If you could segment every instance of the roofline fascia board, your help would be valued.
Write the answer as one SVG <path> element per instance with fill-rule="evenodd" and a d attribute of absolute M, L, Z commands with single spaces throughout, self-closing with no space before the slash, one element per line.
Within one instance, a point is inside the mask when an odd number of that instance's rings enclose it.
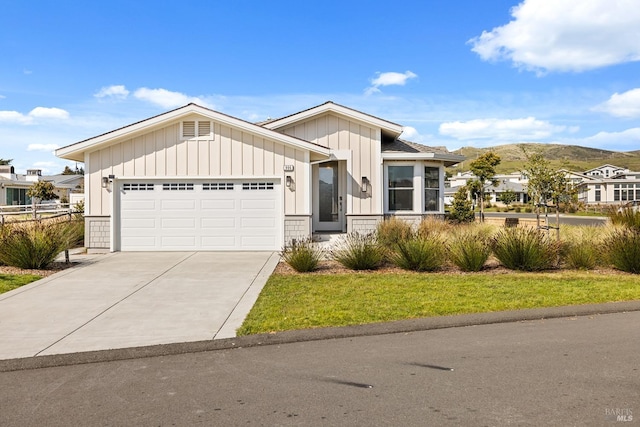
<path fill-rule="evenodd" d="M 398 124 L 381 119 L 331 102 L 328 102 L 301 112 L 290 115 L 264 124 L 263 127 L 270 129 L 274 129 L 285 126 L 322 114 L 331 112 L 343 115 L 360 122 L 370 125 L 374 125 L 386 131 L 399 135 L 403 132 L 403 126 Z"/>
<path fill-rule="evenodd" d="M 383 161 L 401 161 L 422 160 L 441 161 L 446 166 L 452 166 L 465 160 L 465 157 L 456 155 L 450 155 L 431 153 L 383 153 L 382 156 Z"/>
<path fill-rule="evenodd" d="M 104 134 L 64 147 L 60 148 L 55 151 L 56 156 L 72 160 L 84 161 L 82 154 L 90 149 L 94 149 L 103 144 L 110 143 L 141 133 L 148 129 L 167 121 L 179 119 L 194 113 L 199 114 L 221 123 L 241 128 L 258 135 L 319 154 L 329 156 L 330 150 L 324 147 L 250 123 L 246 121 L 193 104 L 189 104 L 183 107 Z"/>

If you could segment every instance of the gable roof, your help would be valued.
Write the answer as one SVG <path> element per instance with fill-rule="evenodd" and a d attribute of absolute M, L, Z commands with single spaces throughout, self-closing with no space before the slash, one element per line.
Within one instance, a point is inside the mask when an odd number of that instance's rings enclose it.
<path fill-rule="evenodd" d="M 378 127 L 390 134 L 397 137 L 402 133 L 403 129 L 401 125 L 380 118 L 330 101 L 293 114 L 280 118 L 261 122 L 259 125 L 269 129 L 276 129 L 323 114 L 330 112 L 342 115 L 354 120 L 365 123 L 370 126 Z"/>
<path fill-rule="evenodd" d="M 55 153 L 57 157 L 84 162 L 84 153 L 90 150 L 92 151 L 101 147 L 110 145 L 120 140 L 138 135 L 166 122 L 182 118 L 194 113 L 207 117 L 215 121 L 247 131 L 260 136 L 281 142 L 285 144 L 306 150 L 319 155 L 323 158 L 329 156 L 329 150 L 319 145 L 291 136 L 283 134 L 255 124 L 196 104 L 191 103 L 181 107 L 91 138 L 57 149 Z"/>
<path fill-rule="evenodd" d="M 466 157 L 459 155 L 453 154 L 443 147 L 431 147 L 416 143 L 400 139 L 396 139 L 391 142 L 383 142 L 381 147 L 383 159 L 394 160 L 411 160 L 418 159 L 443 161 L 445 166 L 451 166 L 463 161 Z"/>

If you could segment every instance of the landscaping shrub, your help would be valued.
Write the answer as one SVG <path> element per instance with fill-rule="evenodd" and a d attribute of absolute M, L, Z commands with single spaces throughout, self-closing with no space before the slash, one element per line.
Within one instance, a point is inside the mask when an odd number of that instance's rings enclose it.
<path fill-rule="evenodd" d="M 375 235 L 371 234 L 364 235 L 357 233 L 349 233 L 343 237 L 331 254 L 335 260 L 345 267 L 354 270 L 372 270 L 376 269 L 383 263 L 385 255 L 384 249 L 380 246 Z"/>
<path fill-rule="evenodd" d="M 442 240 L 437 235 L 425 236 L 417 234 L 409 238 L 397 242 L 396 246 L 391 258 L 392 262 L 399 267 L 406 270 L 421 271 L 434 271 L 440 269 L 444 263 L 445 253 Z"/>
<path fill-rule="evenodd" d="M 298 272 L 310 272 L 316 270 L 320 261 L 322 258 L 324 253 L 320 248 L 313 243 L 311 239 L 304 240 L 293 240 L 290 245 L 285 247 L 281 253 L 281 255 L 285 262 Z"/>
<path fill-rule="evenodd" d="M 566 236 L 561 247 L 561 254 L 564 261 L 569 268 L 590 270 L 594 268 L 598 265 L 603 263 L 601 251 L 600 247 L 602 227 L 595 227 L 591 226 L 583 227 L 565 227 L 564 230 Z"/>
<path fill-rule="evenodd" d="M 15 223 L 4 226 L 0 235 L 0 263 L 7 265 L 25 269 L 43 269 L 50 265 L 61 252 L 73 246 L 83 238 L 83 227 L 79 221 L 41 222 Z"/>
<path fill-rule="evenodd" d="M 483 230 L 475 229 L 464 229 L 457 233 L 454 233 L 450 240 L 447 249 L 447 253 L 450 260 L 459 268 L 464 271 L 471 271 L 476 272 L 481 270 L 491 253 L 491 248 L 490 241 L 487 234 Z"/>
<path fill-rule="evenodd" d="M 555 266 L 557 262 L 559 253 L 559 244 L 544 233 L 539 230 L 525 227 L 515 227 L 501 229 L 492 240 L 492 249 L 494 254 L 501 264 L 508 268 L 513 270 L 532 271 L 539 271 L 549 269 Z"/>
<path fill-rule="evenodd" d="M 449 222 L 445 221 L 441 218 L 433 216 L 430 216 L 423 219 L 420 223 L 417 229 L 417 234 L 423 237 L 436 236 L 440 236 L 452 230 L 455 226 Z"/>
<path fill-rule="evenodd" d="M 387 247 L 393 247 L 400 241 L 409 238 L 413 232 L 411 224 L 403 220 L 396 217 L 391 217 L 377 224 L 377 238 L 380 245 Z"/>
<path fill-rule="evenodd" d="M 629 273 L 640 274 L 640 229 L 623 227 L 615 229 L 604 239 L 603 246 L 605 249 L 608 260 L 615 268 Z"/>
<path fill-rule="evenodd" d="M 608 215 L 613 225 L 618 225 L 634 229 L 640 231 L 640 210 L 635 210 L 630 207 L 626 207 L 618 210 L 614 209 L 609 211 Z"/>

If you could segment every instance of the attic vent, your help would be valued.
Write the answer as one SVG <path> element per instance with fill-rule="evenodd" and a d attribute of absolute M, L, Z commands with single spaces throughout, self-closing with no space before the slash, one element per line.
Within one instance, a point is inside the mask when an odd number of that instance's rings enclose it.
<path fill-rule="evenodd" d="M 183 138 L 191 138 L 195 137 L 196 133 L 196 122 L 194 121 L 184 121 L 183 123 L 182 130 L 182 134 Z"/>
<path fill-rule="evenodd" d="M 182 139 L 192 139 L 196 138 L 209 139 L 213 139 L 212 134 L 212 123 L 209 121 L 182 121 L 182 130 L 181 135 Z"/>
<path fill-rule="evenodd" d="M 199 121 L 198 124 L 198 137 L 206 137 L 210 135 L 211 131 L 211 122 L 207 121 Z"/>

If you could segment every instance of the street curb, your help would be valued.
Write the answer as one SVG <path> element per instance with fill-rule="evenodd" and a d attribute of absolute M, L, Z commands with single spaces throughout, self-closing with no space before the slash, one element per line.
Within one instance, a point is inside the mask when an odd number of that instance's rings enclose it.
<path fill-rule="evenodd" d="M 401 333 L 492 324 L 607 314 L 640 311 L 640 301 L 619 302 L 507 311 L 412 319 L 390 322 L 351 326 L 296 330 L 223 339 L 116 349 L 0 360 L 0 372 L 4 372 L 123 360 L 221 350 L 293 343 L 299 342 Z"/>

